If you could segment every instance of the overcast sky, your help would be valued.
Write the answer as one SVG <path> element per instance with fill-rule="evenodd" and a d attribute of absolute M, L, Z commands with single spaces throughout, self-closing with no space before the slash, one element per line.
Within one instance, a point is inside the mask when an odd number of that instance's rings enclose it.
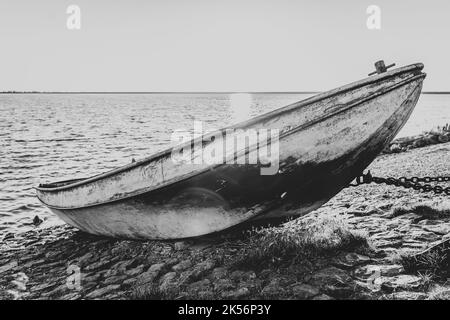
<path fill-rule="evenodd" d="M 371 71 L 376 60 L 381 59 L 403 65 L 423 61 L 428 76 L 423 89 L 430 91 L 450 91 L 450 0 L 411 1 L 355 0 L 350 1 L 252 0 L 151 0 L 144 1 L 54 0 L 0 0 L 0 90 L 85 91 L 324 91 L 364 77 Z M 373 3 L 381 8 L 381 30 L 369 30 L 366 25 L 368 15 L 365 10 Z M 81 8 L 81 30 L 68 30 L 66 9 L 73 3 Z"/>

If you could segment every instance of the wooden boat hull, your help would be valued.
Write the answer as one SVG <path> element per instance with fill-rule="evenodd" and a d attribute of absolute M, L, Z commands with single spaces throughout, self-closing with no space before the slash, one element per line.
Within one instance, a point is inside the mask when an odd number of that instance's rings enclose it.
<path fill-rule="evenodd" d="M 170 152 L 166 151 L 134 164 L 92 178 L 68 183 L 50 184 L 36 187 L 38 198 L 65 222 L 89 233 L 118 237 L 140 239 L 171 239 L 193 237 L 220 231 L 242 223 L 307 214 L 329 200 L 368 166 L 379 153 L 395 136 L 409 117 L 419 97 L 425 73 L 421 73 L 422 65 L 417 64 L 363 80 L 314 97 L 234 126 L 246 129 L 276 128 L 280 130 L 278 173 L 271 175 L 261 175 L 261 164 L 178 164 L 171 160 Z M 213 143 L 219 143 L 227 136 L 222 130 L 202 137 L 198 148 L 204 149 Z M 258 153 L 258 148 L 249 148 L 233 154 L 236 159 L 248 157 L 253 153 Z M 197 157 L 194 151 L 191 158 Z"/>

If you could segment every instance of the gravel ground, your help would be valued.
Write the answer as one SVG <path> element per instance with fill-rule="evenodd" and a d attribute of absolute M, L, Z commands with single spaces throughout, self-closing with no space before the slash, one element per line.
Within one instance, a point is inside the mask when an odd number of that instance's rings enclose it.
<path fill-rule="evenodd" d="M 172 242 L 151 241 L 147 242 L 116 240 L 87 235 L 68 226 L 61 226 L 8 236 L 0 243 L 0 299 L 128 299 L 132 298 L 167 299 L 181 298 L 196 299 L 250 299 L 254 298 L 297 299 L 430 299 L 450 297 L 450 288 L 444 280 L 437 280 L 425 274 L 406 271 L 399 256 L 416 254 L 450 237 L 450 215 L 445 214 L 445 208 L 450 208 L 450 197 L 389 186 L 372 184 L 345 189 L 317 211 L 289 223 L 285 229 L 310 219 L 315 220 L 327 215 L 344 221 L 350 230 L 363 233 L 370 245 L 370 250 L 365 247 L 344 248 L 310 258 L 285 260 L 280 263 L 268 262 L 252 268 L 250 264 L 237 264 L 236 259 L 248 248 L 249 240 L 245 238 Z M 450 143 L 443 143 L 400 153 L 381 155 L 369 168 L 374 176 L 450 176 Z M 443 208 L 443 214 L 428 214 L 418 209 L 420 205 Z M 394 208 L 404 208 L 400 212 Z M 447 187 L 449 183 L 440 185 Z"/>

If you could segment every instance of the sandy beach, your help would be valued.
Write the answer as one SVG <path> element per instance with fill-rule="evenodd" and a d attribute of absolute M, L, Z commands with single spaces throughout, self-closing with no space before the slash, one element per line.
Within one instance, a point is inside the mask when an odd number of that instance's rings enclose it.
<path fill-rule="evenodd" d="M 281 226 L 219 238 L 172 242 L 149 241 L 145 242 L 110 239 L 85 234 L 65 225 L 5 236 L 0 247 L 0 299 L 8 299 L 192 299 L 427 299 L 450 298 L 450 288 L 446 283 L 446 270 L 438 268 L 446 263 L 446 241 L 450 232 L 450 201 L 446 194 L 423 193 L 410 189 L 373 184 L 345 189 L 317 211 Z M 404 152 L 380 155 L 369 168 L 375 176 L 449 176 L 450 143 L 442 143 Z M 427 270 L 427 260 L 432 257 L 434 267 Z M 421 264 L 417 263 L 426 248 L 432 248 L 430 252 L 423 254 Z"/>

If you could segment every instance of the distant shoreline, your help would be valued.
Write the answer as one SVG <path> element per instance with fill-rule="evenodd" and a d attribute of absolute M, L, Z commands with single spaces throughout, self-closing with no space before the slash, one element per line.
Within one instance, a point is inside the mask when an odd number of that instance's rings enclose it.
<path fill-rule="evenodd" d="M 82 92 L 84 91 L 68 92 L 48 92 L 28 91 L 26 92 L 12 91 L 10 92 L 0 92 L 0 94 L 227 94 L 240 93 L 263 94 L 316 94 L 321 92 L 306 91 L 300 92 L 289 91 L 285 92 L 272 91 L 274 92 L 258 92 L 236 91 L 175 91 L 134 91 L 136 92 L 130 91 L 114 91 L 110 92 L 106 91 L 90 91 Z"/>
<path fill-rule="evenodd" d="M 243 91 L 153 91 L 135 91 L 137 92 L 129 91 L 114 91 L 110 92 L 106 91 L 76 91 L 72 92 L 68 91 L 55 92 L 49 91 L 8 91 L 3 91 L 5 92 L 0 92 L 0 94 L 229 94 L 238 93 L 261 94 L 318 94 L 322 92 L 320 91 L 258 91 L 251 92 Z M 425 91 L 420 94 L 444 94 L 442 95 L 450 94 L 450 91 Z"/>

